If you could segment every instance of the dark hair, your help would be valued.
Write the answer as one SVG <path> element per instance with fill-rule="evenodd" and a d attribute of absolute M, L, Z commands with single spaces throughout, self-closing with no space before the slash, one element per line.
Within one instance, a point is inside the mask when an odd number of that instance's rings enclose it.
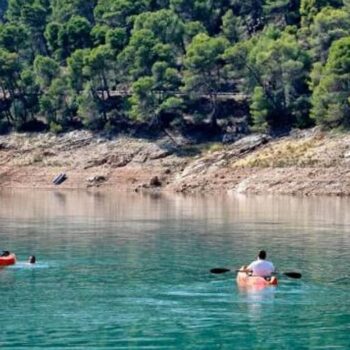
<path fill-rule="evenodd" d="M 258 255 L 259 259 L 264 259 L 262 260 L 266 259 L 266 251 L 262 250 L 260 250 Z"/>
<path fill-rule="evenodd" d="M 2 251 L 4 252 L 0 255 L 3 257 L 7 257 L 11 254 L 10 253 L 9 251 Z"/>
<path fill-rule="evenodd" d="M 30 256 L 29 259 L 29 263 L 30 263 L 34 264 L 36 261 L 36 257 L 34 256 Z"/>

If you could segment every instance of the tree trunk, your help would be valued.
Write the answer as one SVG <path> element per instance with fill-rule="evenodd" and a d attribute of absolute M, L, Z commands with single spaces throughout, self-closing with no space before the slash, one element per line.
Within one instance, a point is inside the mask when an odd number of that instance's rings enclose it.
<path fill-rule="evenodd" d="M 210 95 L 210 99 L 212 107 L 212 111 L 210 115 L 210 124 L 213 129 L 216 129 L 218 125 L 217 124 L 217 94 L 215 93 L 211 93 Z"/>

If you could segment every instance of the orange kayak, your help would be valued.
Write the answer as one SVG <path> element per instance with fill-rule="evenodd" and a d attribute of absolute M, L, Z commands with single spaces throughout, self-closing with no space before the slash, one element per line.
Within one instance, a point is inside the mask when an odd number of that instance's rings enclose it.
<path fill-rule="evenodd" d="M 16 258 L 15 254 L 11 253 L 10 255 L 3 257 L 4 256 L 0 256 L 0 267 L 3 266 L 7 266 L 12 265 L 16 263 Z"/>
<path fill-rule="evenodd" d="M 246 287 L 263 288 L 269 286 L 275 286 L 279 283 L 278 282 L 277 278 L 274 276 L 266 278 L 258 276 L 252 276 L 250 275 L 245 272 L 239 272 L 238 271 L 236 280 L 238 285 L 241 287 Z"/>

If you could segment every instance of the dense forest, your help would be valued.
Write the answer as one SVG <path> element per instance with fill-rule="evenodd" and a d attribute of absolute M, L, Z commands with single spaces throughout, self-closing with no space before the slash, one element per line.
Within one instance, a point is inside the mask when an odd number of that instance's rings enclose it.
<path fill-rule="evenodd" d="M 0 132 L 11 130 L 50 130 L 56 133 L 77 128 L 87 128 L 93 130 L 122 131 L 136 125 L 141 125 L 150 132 L 172 128 L 208 126 L 213 133 L 220 132 L 235 119 L 245 120 L 250 129 L 269 132 L 320 125 L 326 128 L 346 128 L 350 126 L 350 0 L 97 0 L 0 0 Z"/>

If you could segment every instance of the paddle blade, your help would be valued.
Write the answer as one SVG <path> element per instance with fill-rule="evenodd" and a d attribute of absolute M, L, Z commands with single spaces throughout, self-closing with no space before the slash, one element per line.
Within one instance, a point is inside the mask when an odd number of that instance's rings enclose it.
<path fill-rule="evenodd" d="M 231 271 L 229 270 L 231 269 L 223 268 L 214 268 L 209 271 L 212 273 L 219 274 L 223 273 Z"/>
<path fill-rule="evenodd" d="M 301 273 L 295 272 L 284 272 L 283 274 L 291 278 L 301 279 L 300 278 L 302 277 Z"/>

